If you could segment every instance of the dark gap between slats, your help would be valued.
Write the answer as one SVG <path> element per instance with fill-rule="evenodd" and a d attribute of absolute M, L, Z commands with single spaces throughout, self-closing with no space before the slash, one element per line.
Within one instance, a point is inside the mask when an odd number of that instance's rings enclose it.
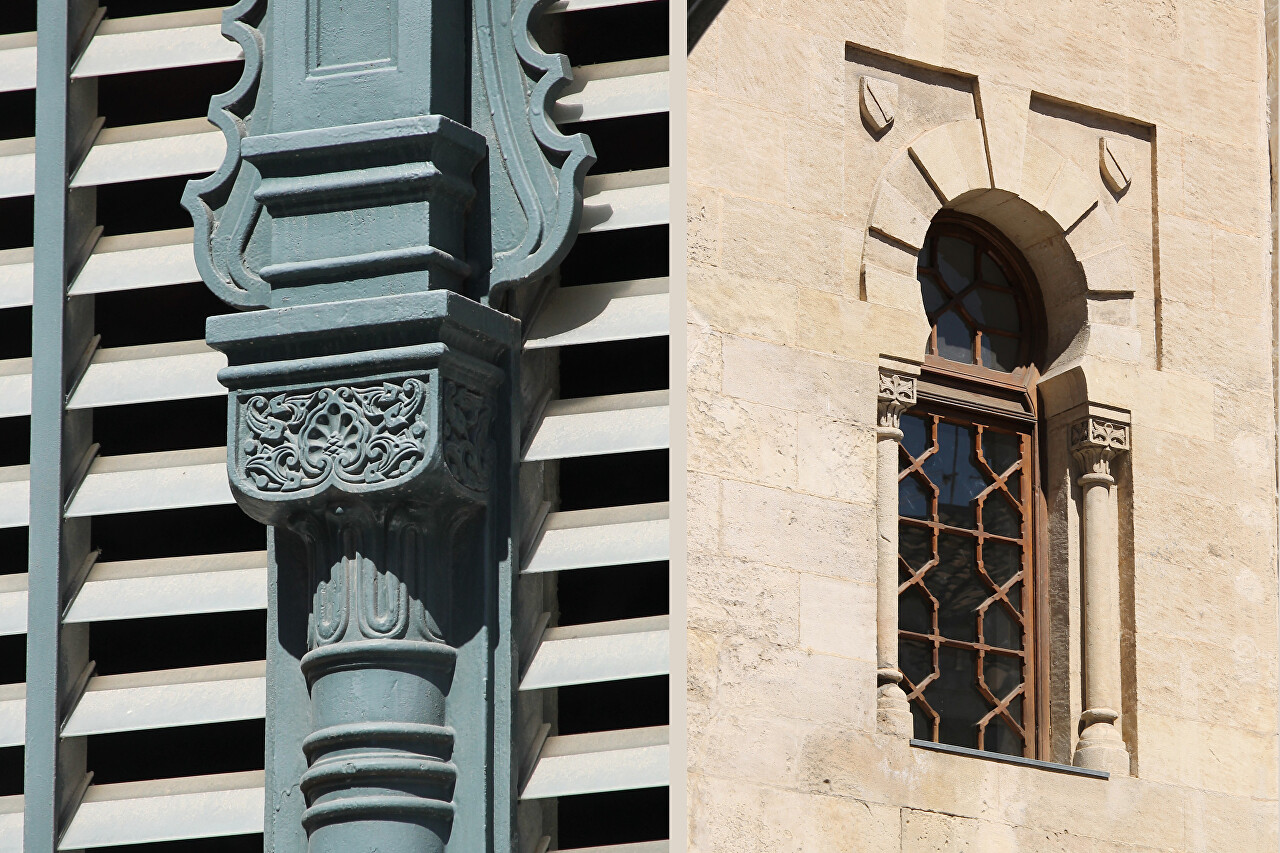
<path fill-rule="evenodd" d="M 661 450 L 568 459 L 560 461 L 560 510 L 564 511 L 644 503 L 668 501 L 668 451 Z"/>
<path fill-rule="evenodd" d="M 94 622 L 90 627 L 90 655 L 96 663 L 98 675 L 107 675 L 244 662 L 265 659 L 266 613 L 260 610 Z"/>
<path fill-rule="evenodd" d="M 667 55 L 669 42 L 668 2 L 643 2 L 619 6 L 545 15 L 534 25 L 535 37 L 545 51 L 565 53 L 574 66 Z"/>
<path fill-rule="evenodd" d="M 92 519 L 92 546 L 102 550 L 100 561 L 118 561 L 263 550 L 266 546 L 266 528 L 248 517 L 234 504 L 97 516 Z"/>
<path fill-rule="evenodd" d="M 566 286 L 650 278 L 667 276 L 669 272 L 668 241 L 668 225 L 614 230 L 579 235 L 560 271 L 561 285 Z"/>
<path fill-rule="evenodd" d="M 668 837 L 669 790 L 664 787 L 658 788 L 585 795 L 558 798 L 559 827 L 558 850 L 632 843 L 664 839 Z"/>
<path fill-rule="evenodd" d="M 254 720 L 96 735 L 87 737 L 87 765 L 94 775 L 93 782 L 97 785 L 260 770 L 264 767 L 264 720 Z"/>

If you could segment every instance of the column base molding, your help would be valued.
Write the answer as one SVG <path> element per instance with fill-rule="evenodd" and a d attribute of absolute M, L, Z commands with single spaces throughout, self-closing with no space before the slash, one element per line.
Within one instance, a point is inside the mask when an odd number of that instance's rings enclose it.
<path fill-rule="evenodd" d="M 879 686 L 877 690 L 876 719 L 876 728 L 881 735 L 905 739 L 911 739 L 914 729 L 914 724 L 907 698 L 899 683 L 902 677 L 901 673 L 895 669 L 880 669 L 878 673 Z"/>
<path fill-rule="evenodd" d="M 1119 730 L 1115 724 L 1120 716 L 1115 710 L 1103 708 L 1087 710 L 1081 714 L 1081 724 L 1084 728 L 1078 741 L 1072 763 L 1077 767 L 1108 772 L 1114 775 L 1130 775 L 1130 756 Z"/>

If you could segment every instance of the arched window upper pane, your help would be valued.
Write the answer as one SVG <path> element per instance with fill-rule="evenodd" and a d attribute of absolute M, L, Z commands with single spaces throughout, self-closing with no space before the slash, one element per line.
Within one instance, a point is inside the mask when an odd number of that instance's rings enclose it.
<path fill-rule="evenodd" d="M 929 353 L 947 360 L 1003 372 L 1011 372 L 1030 363 L 1030 348 L 1028 338 L 1030 322 L 1025 283 L 1007 251 L 977 231 L 954 222 L 940 222 L 930 231 L 919 257 L 918 276 L 925 308 L 931 327 Z"/>

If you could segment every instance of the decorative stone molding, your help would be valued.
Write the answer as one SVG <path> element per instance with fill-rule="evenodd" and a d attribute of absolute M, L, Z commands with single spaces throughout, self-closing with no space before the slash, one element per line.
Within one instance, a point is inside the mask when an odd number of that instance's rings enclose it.
<path fill-rule="evenodd" d="M 877 571 L 877 728 L 882 734 L 903 739 L 911 737 L 913 724 L 908 700 L 900 685 L 902 675 L 898 661 L 898 443 L 902 437 L 900 426 L 902 413 L 917 403 L 917 379 L 913 376 L 881 368 L 878 381 L 877 465 L 876 469 Z"/>
<path fill-rule="evenodd" d="M 917 403 L 917 381 L 915 377 L 881 369 L 879 373 L 878 396 L 878 426 L 883 429 L 899 430 L 901 414 Z"/>
<path fill-rule="evenodd" d="M 1127 191 L 1132 181 L 1132 162 L 1135 156 L 1132 141 L 1103 136 L 1099 138 L 1100 156 L 1100 170 L 1105 183 L 1114 194 L 1121 195 Z"/>
<path fill-rule="evenodd" d="M 1070 441 L 1072 453 L 1087 475 L 1111 477 L 1110 463 L 1116 456 L 1129 450 L 1129 426 L 1091 416 L 1072 424 L 1070 432 Z"/>
<path fill-rule="evenodd" d="M 876 135 L 883 133 L 894 121 L 898 100 L 898 85 L 894 82 L 867 76 L 862 76 L 859 83 L 860 99 L 860 112 L 869 129 Z"/>

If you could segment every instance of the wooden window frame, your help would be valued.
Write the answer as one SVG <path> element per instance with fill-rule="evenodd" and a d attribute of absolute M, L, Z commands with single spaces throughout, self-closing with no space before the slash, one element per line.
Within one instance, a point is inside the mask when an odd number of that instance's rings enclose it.
<path fill-rule="evenodd" d="M 1048 513 L 1043 487 L 1046 475 L 1044 469 L 1045 423 L 1041 416 L 1036 386 L 1039 379 L 1038 362 L 1042 362 L 1046 337 L 1043 305 L 1033 272 L 1019 251 L 997 230 L 977 218 L 945 210 L 936 217 L 929 235 L 952 234 L 974 241 L 995 255 L 1011 284 L 1019 290 L 1023 343 L 1020 352 L 1021 366 L 1008 373 L 973 364 L 951 361 L 936 354 L 936 330 L 932 327 L 918 385 L 919 404 L 909 414 L 950 415 L 975 423 L 1013 429 L 1030 434 L 1030 452 L 1023 465 L 1030 488 L 1025 498 L 1026 518 L 1022 615 L 1025 668 L 1024 757 L 1035 759 L 1050 755 L 1048 663 L 1048 594 L 1047 533 Z M 907 585 L 899 583 L 899 595 Z"/>

